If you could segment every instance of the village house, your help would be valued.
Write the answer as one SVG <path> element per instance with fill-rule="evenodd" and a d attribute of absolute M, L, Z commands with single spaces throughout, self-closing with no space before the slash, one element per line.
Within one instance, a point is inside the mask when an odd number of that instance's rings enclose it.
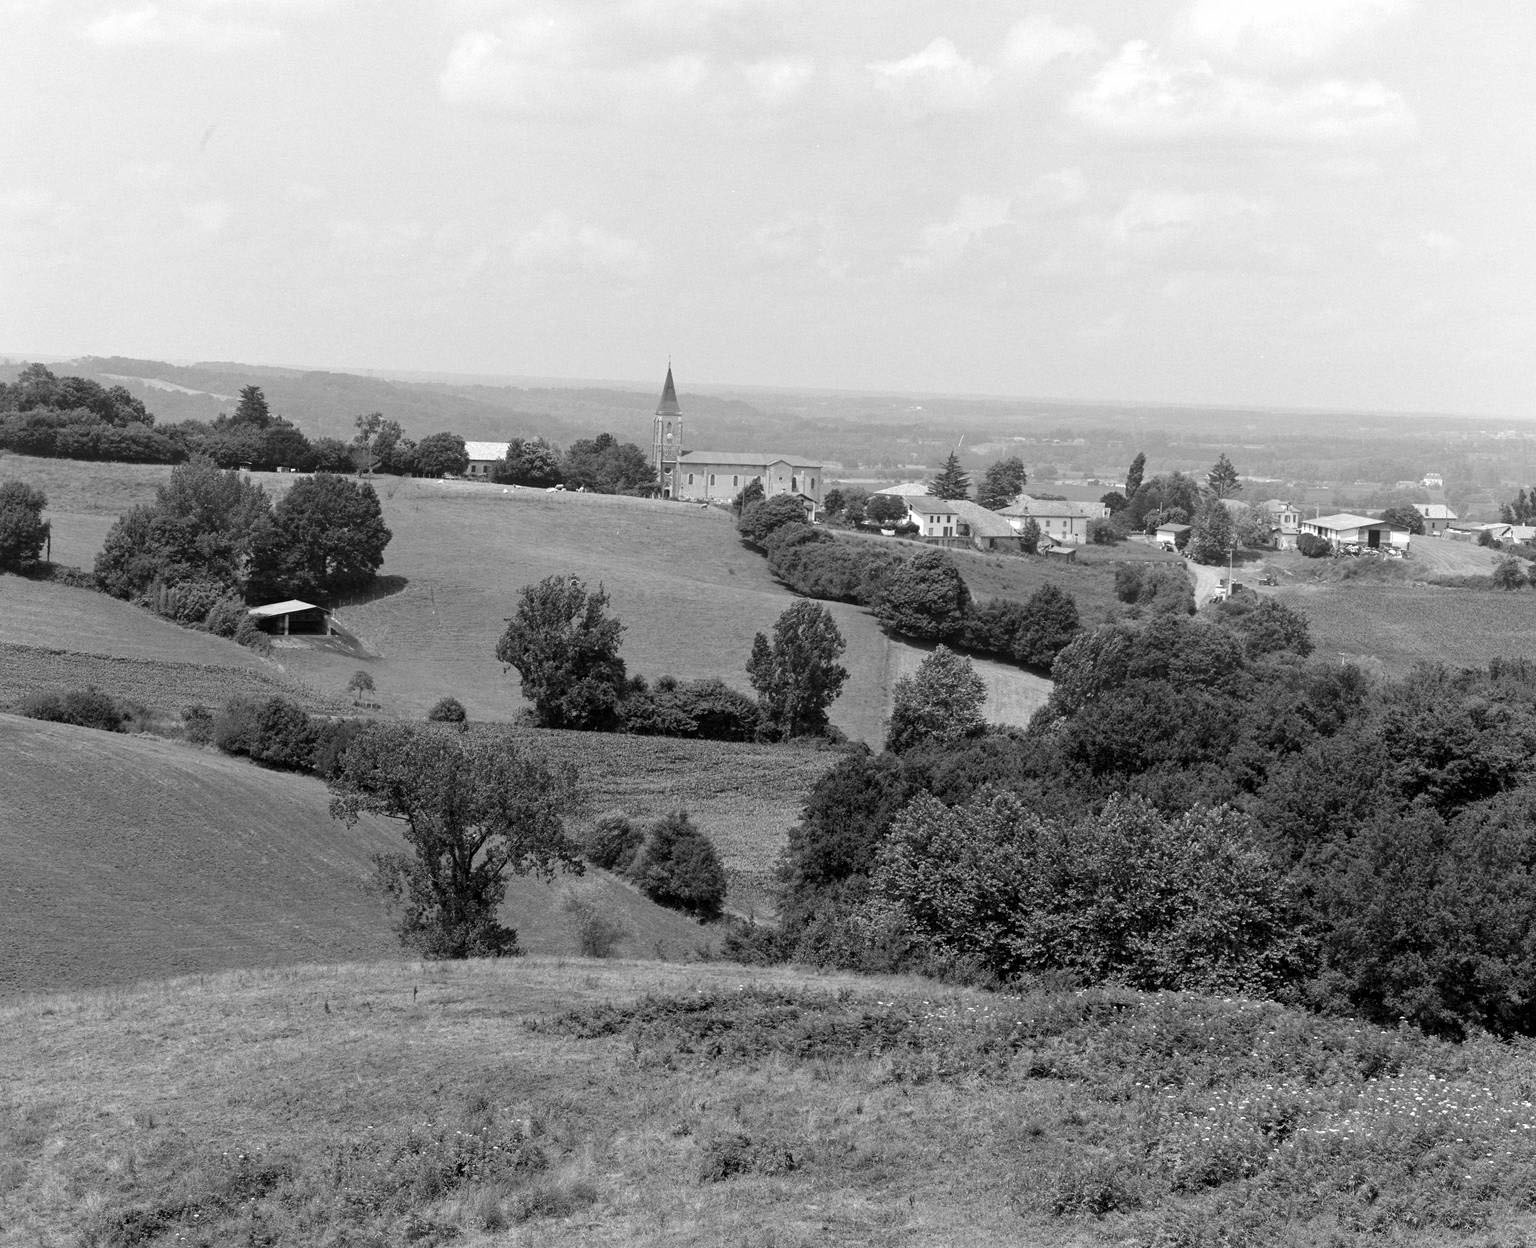
<path fill-rule="evenodd" d="M 1021 494 L 1014 502 L 996 513 L 1007 518 L 1017 532 L 1022 531 L 1029 519 L 1035 520 L 1043 536 L 1052 543 L 1064 545 L 1083 545 L 1089 541 L 1088 526 L 1091 520 L 1109 516 L 1109 509 L 1105 504 L 1046 499 Z"/>
<path fill-rule="evenodd" d="M 1444 504 L 1434 503 L 1414 503 L 1413 508 L 1423 518 L 1425 535 L 1435 537 L 1442 536 L 1458 518 L 1457 514 Z"/>
<path fill-rule="evenodd" d="M 683 414 L 677 398 L 672 371 L 669 364 L 660 401 L 653 418 L 652 459 L 661 496 L 685 501 L 729 503 L 752 482 L 761 483 L 765 498 L 787 493 L 800 497 L 812 518 L 819 511 L 826 488 L 822 463 L 810 459 L 775 453 L 683 450 Z"/>
<path fill-rule="evenodd" d="M 1386 550 L 1402 553 L 1408 552 L 1411 536 L 1408 530 L 1394 526 L 1384 521 L 1350 513 L 1339 513 L 1300 522 L 1301 533 L 1309 533 L 1327 540 L 1336 551 L 1352 549 Z"/>
<path fill-rule="evenodd" d="M 465 446 L 469 461 L 465 474 L 469 478 L 488 480 L 495 465 L 505 459 L 510 443 L 505 441 L 466 441 Z"/>
<path fill-rule="evenodd" d="M 1282 550 L 1294 549 L 1300 532 L 1301 516 L 1300 508 L 1288 501 L 1279 499 L 1269 499 L 1258 504 L 1259 509 L 1267 514 L 1270 520 L 1271 534 L 1277 549 Z"/>
<path fill-rule="evenodd" d="M 1192 531 L 1192 526 L 1188 524 L 1171 522 L 1162 524 L 1155 530 L 1155 541 L 1166 550 L 1182 549 Z"/>
<path fill-rule="evenodd" d="M 910 482 L 882 489 L 876 493 L 900 497 L 908 505 L 908 520 L 917 526 L 919 536 L 930 541 L 964 541 L 978 550 L 1019 552 L 1023 541 L 1008 519 L 970 500 L 947 500 L 928 494 L 926 483 Z"/>

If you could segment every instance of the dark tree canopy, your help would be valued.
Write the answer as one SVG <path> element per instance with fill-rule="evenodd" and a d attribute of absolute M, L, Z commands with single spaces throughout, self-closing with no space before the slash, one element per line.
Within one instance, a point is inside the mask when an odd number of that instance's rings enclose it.
<path fill-rule="evenodd" d="M 522 695 L 532 704 L 539 723 L 543 727 L 602 730 L 616 725 L 626 683 L 625 664 L 619 653 L 623 624 L 607 615 L 608 597 L 600 584 L 594 593 L 579 577 L 556 575 L 521 589 L 516 612 L 509 620 L 495 651 L 497 659 L 520 672 Z"/>
<path fill-rule="evenodd" d="M 719 918 L 727 890 L 727 880 L 714 844 L 692 821 L 686 812 L 679 810 L 660 819 L 649 828 L 629 876 L 647 897 L 661 905 L 683 911 L 703 920 Z"/>
<path fill-rule="evenodd" d="M 466 471 L 469 460 L 464 440 L 460 435 L 446 431 L 429 435 L 421 440 L 415 447 L 413 458 L 413 470 L 419 474 L 432 477 L 459 475 Z"/>
<path fill-rule="evenodd" d="M 886 749 L 899 753 L 915 746 L 934 742 L 949 743 L 980 734 L 986 728 L 982 710 L 986 697 L 986 685 L 967 658 L 940 645 L 919 666 L 915 674 L 901 678 L 895 683 L 892 715 L 887 727 Z"/>
<path fill-rule="evenodd" d="M 50 523 L 41 518 L 47 502 L 43 492 L 19 481 L 8 481 L 0 485 L 0 571 L 20 572 L 28 570 L 39 562 L 50 533 Z"/>
<path fill-rule="evenodd" d="M 652 492 L 657 484 L 654 466 L 644 451 L 634 443 L 619 443 L 610 433 L 601 433 L 594 439 L 579 440 L 572 444 L 566 454 L 563 466 L 564 483 L 569 488 L 583 488 L 589 491 L 610 494 Z"/>
<path fill-rule="evenodd" d="M 376 883 L 398 908 L 397 930 L 404 945 L 427 959 L 516 955 L 519 951 L 516 931 L 502 923 L 500 913 L 509 876 L 582 870 L 576 846 L 565 837 L 561 818 L 578 807 L 575 769 L 547 764 L 513 736 L 398 724 L 372 725 L 351 742 L 330 785 L 332 817 L 351 825 L 366 813 L 399 821 L 407 851 L 376 857 Z"/>
<path fill-rule="evenodd" d="M 1536 524 L 1536 485 L 1528 489 L 1522 487 L 1514 498 L 1500 505 L 1500 519 L 1507 524 L 1527 525 Z"/>
<path fill-rule="evenodd" d="M 761 732 L 771 740 L 787 740 L 797 736 L 825 734 L 828 727 L 828 709 L 841 691 L 849 672 L 837 661 L 847 646 L 826 606 L 802 600 L 783 612 L 775 623 L 771 640 L 762 633 L 756 634 L 746 671 L 758 696 Z"/>
<path fill-rule="evenodd" d="M 909 508 L 905 499 L 898 495 L 877 493 L 869 497 L 865 507 L 865 516 L 872 523 L 885 527 L 899 524 L 905 521 L 909 514 Z"/>
<path fill-rule="evenodd" d="M 957 452 L 951 452 L 937 475 L 928 482 L 928 492 L 930 496 L 951 500 L 968 498 L 970 490 L 970 478 L 961 466 Z"/>
<path fill-rule="evenodd" d="M 298 597 L 316 598 L 326 605 L 337 596 L 368 587 L 375 578 L 392 534 L 383 521 L 380 503 L 372 485 L 329 474 L 318 474 L 296 483 L 276 506 L 272 522 L 261 530 L 253 544 L 251 576 L 246 596 L 253 601 Z"/>
<path fill-rule="evenodd" d="M 1124 490 L 1124 497 L 1128 500 L 1135 498 L 1144 480 L 1146 457 L 1144 453 L 1138 452 L 1130 464 L 1127 474 Z"/>
<path fill-rule="evenodd" d="M 1226 562 L 1236 542 L 1234 523 L 1228 509 L 1218 495 L 1205 500 L 1195 516 L 1185 551 L 1195 563 L 1214 565 Z"/>
<path fill-rule="evenodd" d="M 253 385 L 248 385 L 242 388 L 236 410 L 230 418 L 230 424 L 249 425 L 260 428 L 271 424 L 272 416 L 267 401 L 260 387 Z"/>
<path fill-rule="evenodd" d="M 1010 505 L 1014 499 L 1023 489 L 1028 479 L 1024 464 L 1019 457 L 1013 456 L 994 462 L 987 467 L 982 481 L 977 490 L 976 502 L 991 510 L 999 510 Z"/>
<path fill-rule="evenodd" d="M 504 458 L 492 466 L 491 479 L 498 483 L 546 488 L 562 481 L 562 467 L 559 452 L 542 438 L 530 439 L 515 438 L 510 441 Z"/>
<path fill-rule="evenodd" d="M 1422 535 L 1425 530 L 1423 517 L 1416 508 L 1409 504 L 1398 504 L 1387 508 L 1382 512 L 1381 520 L 1395 527 L 1407 530 L 1411 535 Z"/>
<path fill-rule="evenodd" d="M 794 524 L 804 525 L 806 520 L 805 507 L 796 494 L 779 494 L 769 498 L 751 503 L 743 509 L 737 523 L 738 532 L 745 541 L 764 548 L 772 535 L 782 527 Z"/>
<path fill-rule="evenodd" d="M 889 573 L 873 606 L 874 615 L 884 627 L 898 633 L 926 640 L 942 640 L 956 637 L 963 627 L 970 602 L 969 590 L 953 560 L 944 550 L 934 548 L 921 551 L 911 561 Z"/>

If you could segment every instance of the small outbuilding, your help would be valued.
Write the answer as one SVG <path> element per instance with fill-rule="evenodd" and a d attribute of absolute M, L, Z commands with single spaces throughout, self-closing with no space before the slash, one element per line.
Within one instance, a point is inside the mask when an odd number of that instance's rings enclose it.
<path fill-rule="evenodd" d="M 1181 550 L 1187 542 L 1193 526 L 1181 523 L 1167 523 L 1159 526 L 1155 532 L 1155 541 L 1166 550 Z"/>
<path fill-rule="evenodd" d="M 1339 513 L 1300 522 L 1301 531 L 1328 540 L 1335 550 L 1353 553 L 1382 550 L 1407 553 L 1411 536 L 1408 530 L 1376 519 L 1351 513 Z"/>
<path fill-rule="evenodd" d="M 249 608 L 248 614 L 262 631 L 280 636 L 295 635 L 328 636 L 332 634 L 331 613 L 323 607 L 298 600 L 287 601 Z"/>

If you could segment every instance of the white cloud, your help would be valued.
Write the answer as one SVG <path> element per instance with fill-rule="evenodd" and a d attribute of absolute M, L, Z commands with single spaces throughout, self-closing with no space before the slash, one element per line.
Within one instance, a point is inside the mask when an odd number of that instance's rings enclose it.
<path fill-rule="evenodd" d="M 1186 30 L 1196 44 L 1210 53 L 1261 67 L 1282 67 L 1314 64 L 1325 60 L 1350 40 L 1407 11 L 1412 0 L 1195 0 L 1185 17 Z"/>
<path fill-rule="evenodd" d="M 1099 51 L 1102 45 L 1091 27 L 1084 24 L 1064 25 L 1043 14 L 1033 14 L 1011 27 L 1005 39 L 1000 60 L 1005 67 L 1027 73 L 1037 73 L 1056 60 L 1082 57 Z"/>
<path fill-rule="evenodd" d="M 208 236 L 214 236 L 222 233 L 232 214 L 232 208 L 229 203 L 219 200 L 208 200 L 181 206 L 181 211 L 184 218 L 199 232 Z"/>
<path fill-rule="evenodd" d="M 993 231 L 1011 227 L 1010 201 L 1002 196 L 966 195 L 961 199 L 948 220 L 923 227 L 917 249 L 901 257 L 899 267 L 906 272 L 931 272 L 949 267 L 960 261 L 975 241 Z"/>
<path fill-rule="evenodd" d="M 877 88 L 908 105 L 926 111 L 954 111 L 974 108 L 984 100 L 993 78 L 993 71 L 966 58 L 949 38 L 939 37 L 918 52 L 898 60 L 870 63 L 866 66 Z"/>
<path fill-rule="evenodd" d="M 136 7 L 112 11 L 85 26 L 83 34 L 87 40 L 104 47 L 141 47 L 157 45 L 177 46 L 207 51 L 217 51 L 271 44 L 281 37 L 276 27 L 227 18 L 213 19 L 193 10 L 149 3 Z"/>
<path fill-rule="evenodd" d="M 1048 208 L 1069 208 L 1081 203 L 1088 195 L 1087 179 L 1080 168 L 1073 166 L 1038 175 L 1029 186 L 1029 198 L 1032 203 Z"/>
<path fill-rule="evenodd" d="M 835 280 L 846 279 L 851 269 L 851 261 L 840 241 L 836 223 L 826 217 L 798 212 L 758 227 L 745 239 L 742 250 L 748 264 L 782 273 L 788 271 L 809 272 Z"/>
<path fill-rule="evenodd" d="M 766 105 L 778 105 L 786 103 L 802 95 L 815 74 L 815 62 L 809 58 L 779 58 L 752 62 L 740 65 L 738 69 L 752 97 Z"/>
<path fill-rule="evenodd" d="M 1127 43 L 1068 104 L 1072 114 L 1094 128 L 1127 140 L 1160 142 L 1225 138 L 1283 143 L 1339 144 L 1402 141 L 1416 128 L 1412 110 L 1400 94 L 1373 80 L 1351 82 L 1336 79 L 1280 86 L 1252 77 L 1220 74 L 1206 61 L 1170 63 L 1143 41 Z"/>
<path fill-rule="evenodd" d="M 1273 213 L 1269 203 L 1232 193 L 1142 189 L 1134 192 L 1107 225 L 1106 242 L 1113 254 L 1131 260 L 1153 263 L 1161 267 L 1198 269 L 1244 267 L 1260 259 L 1271 250 L 1262 245 L 1262 237 Z"/>
<path fill-rule="evenodd" d="M 607 273 L 626 278 L 638 278 L 650 270 L 649 254 L 636 240 L 613 234 L 592 225 L 572 221 L 563 213 L 551 212 L 532 230 L 512 240 L 509 254 L 513 263 L 519 267 Z"/>

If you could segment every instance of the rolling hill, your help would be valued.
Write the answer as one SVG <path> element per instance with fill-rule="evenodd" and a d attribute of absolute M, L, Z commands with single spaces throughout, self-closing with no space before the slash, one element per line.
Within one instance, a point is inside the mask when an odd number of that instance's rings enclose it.
<path fill-rule="evenodd" d="M 399 844 L 389 821 L 366 819 L 350 830 L 329 818 L 326 788 L 317 779 L 268 771 L 234 758 L 156 738 L 115 734 L 0 715 L 0 772 L 6 783 L 0 810 L 0 994 L 127 982 L 234 968 L 401 957 L 383 903 L 361 886 L 373 854 Z M 628 933 L 619 948 L 646 956 L 685 957 L 709 942 L 709 932 L 690 920 L 652 905 L 625 883 L 596 870 L 582 877 L 513 880 L 505 912 L 529 951 L 567 954 L 579 947 L 565 901 L 573 895 L 617 920 Z M 757 809 L 764 844 L 792 818 L 793 796 L 771 811 Z M 688 804 L 697 783 L 667 787 L 659 805 Z M 613 793 L 609 784 L 608 804 L 644 811 L 635 793 Z M 728 863 L 741 874 L 731 838 L 723 838 Z M 746 869 L 756 879 L 762 864 L 748 858 Z M 605 799 L 602 776 L 596 776 L 596 799 Z"/>

